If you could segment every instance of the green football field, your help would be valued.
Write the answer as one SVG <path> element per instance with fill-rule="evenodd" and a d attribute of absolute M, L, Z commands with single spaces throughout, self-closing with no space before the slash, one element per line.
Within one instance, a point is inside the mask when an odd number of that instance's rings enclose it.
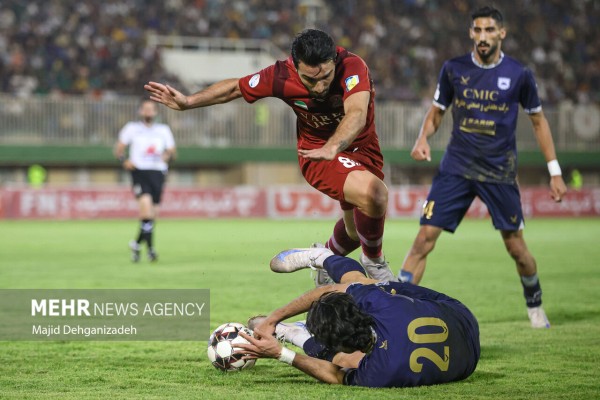
<path fill-rule="evenodd" d="M 136 399 L 241 399 L 303 399 L 307 398 L 382 399 L 589 399 L 600 398 L 600 219 L 593 219 L 529 220 L 525 235 L 530 249 L 537 259 L 544 296 L 544 305 L 553 327 L 549 330 L 530 329 L 517 275 L 499 237 L 488 220 L 466 220 L 455 235 L 443 234 L 431 258 L 422 284 L 462 300 L 474 313 L 480 322 L 482 353 L 476 372 L 465 381 L 438 386 L 404 389 L 371 389 L 325 385 L 276 360 L 260 360 L 252 370 L 225 374 L 214 369 L 206 358 L 206 342 L 64 342 L 0 342 L 0 398 L 63 399 L 101 398 Z M 130 264 L 127 243 L 136 230 L 135 221 L 96 221 L 0 222 L 0 288 L 210 288 L 211 300 L 211 328 L 230 321 L 244 322 L 251 315 L 268 312 L 313 287 L 309 271 L 276 275 L 267 268 L 270 258 L 280 250 L 326 240 L 333 225 L 331 221 L 202 220 L 159 220 L 156 240 L 161 260 L 156 264 Z M 418 228 L 417 221 L 391 220 L 387 223 L 384 247 L 392 268 L 397 271 Z"/>

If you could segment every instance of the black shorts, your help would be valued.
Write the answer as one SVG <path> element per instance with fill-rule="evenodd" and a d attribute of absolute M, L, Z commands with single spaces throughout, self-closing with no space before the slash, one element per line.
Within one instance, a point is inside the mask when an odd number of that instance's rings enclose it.
<path fill-rule="evenodd" d="M 166 178 L 166 171 L 150 170 L 131 170 L 132 182 L 132 187 L 134 195 L 138 198 L 143 194 L 150 194 L 154 204 L 160 204 L 163 189 Z"/>

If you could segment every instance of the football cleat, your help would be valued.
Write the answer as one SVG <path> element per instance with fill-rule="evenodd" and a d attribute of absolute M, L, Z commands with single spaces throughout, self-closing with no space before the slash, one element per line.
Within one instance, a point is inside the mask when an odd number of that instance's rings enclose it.
<path fill-rule="evenodd" d="M 330 277 L 325 269 L 317 269 L 313 271 L 313 277 L 315 284 L 316 288 L 329 285 L 335 284 L 335 283 L 331 277 Z"/>
<path fill-rule="evenodd" d="M 147 256 L 149 261 L 152 262 L 156 262 L 158 259 L 158 255 L 155 250 L 151 248 L 151 249 L 148 250 Z"/>
<path fill-rule="evenodd" d="M 388 264 L 385 260 L 381 263 L 377 263 L 367 257 L 363 253 L 360 257 L 360 263 L 366 271 L 369 277 L 376 280 L 381 281 L 397 281 L 397 279 L 390 269 Z"/>
<path fill-rule="evenodd" d="M 274 335 L 281 343 L 285 342 L 293 344 L 299 347 L 302 347 L 302 345 L 307 338 L 311 336 L 306 327 L 306 321 L 297 321 L 299 322 L 285 323 L 280 322 L 276 326 Z M 249 319 L 247 323 L 248 329 L 253 330 L 265 320 L 266 316 L 262 315 L 258 315 Z"/>
<path fill-rule="evenodd" d="M 140 258 L 140 246 L 136 241 L 132 240 L 129 243 L 129 247 L 131 251 L 131 258 L 132 262 L 139 262 Z"/>
<path fill-rule="evenodd" d="M 550 324 L 545 312 L 541 306 L 536 307 L 528 307 L 527 309 L 532 328 L 550 328 Z"/>
<path fill-rule="evenodd" d="M 322 261 L 333 254 L 328 248 L 297 248 L 283 251 L 274 256 L 270 262 L 270 267 L 272 271 L 280 273 L 287 273 L 294 272 L 301 269 L 308 268 L 314 268 L 312 269 L 322 268 Z M 315 262 L 319 257 L 321 263 Z"/>
<path fill-rule="evenodd" d="M 325 269 L 316 269 L 311 272 L 311 274 L 315 283 L 316 288 L 336 283 L 330 277 Z M 321 243 L 313 243 L 310 248 L 325 248 L 325 246 Z"/>
<path fill-rule="evenodd" d="M 312 336 L 308 330 L 306 326 L 306 321 L 296 321 L 298 322 L 286 323 L 278 323 L 276 327 L 276 337 L 282 337 L 285 342 L 290 343 L 298 347 L 302 348 L 303 344 Z"/>

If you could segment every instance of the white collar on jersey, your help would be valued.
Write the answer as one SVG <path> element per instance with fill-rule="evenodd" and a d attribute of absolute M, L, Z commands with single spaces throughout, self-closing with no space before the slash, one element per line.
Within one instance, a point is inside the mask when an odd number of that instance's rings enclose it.
<path fill-rule="evenodd" d="M 475 56 L 474 52 L 471 52 L 471 57 L 474 64 L 481 68 L 486 69 L 490 69 L 495 67 L 500 64 L 503 60 L 504 56 L 504 54 L 501 50 L 500 55 L 500 56 L 497 62 L 492 64 L 485 65 L 478 62 Z"/>

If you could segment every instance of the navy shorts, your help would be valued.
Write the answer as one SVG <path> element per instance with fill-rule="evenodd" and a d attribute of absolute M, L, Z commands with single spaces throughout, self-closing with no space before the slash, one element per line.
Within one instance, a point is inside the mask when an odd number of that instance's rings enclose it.
<path fill-rule="evenodd" d="M 522 230 L 524 223 L 519 189 L 517 184 L 503 184 L 484 182 L 467 179 L 457 175 L 445 174 L 440 172 L 434 177 L 431 188 L 426 201 L 423 206 L 423 211 L 420 221 L 421 225 L 433 225 L 450 232 L 454 232 L 462 220 L 477 195 L 487 207 L 492 219 L 494 227 L 499 230 L 510 231 Z"/>
<path fill-rule="evenodd" d="M 131 171 L 132 181 L 132 186 L 134 194 L 138 199 L 143 194 L 149 194 L 152 198 L 153 204 L 160 204 L 164 185 L 166 177 L 166 173 L 158 170 L 140 170 L 136 169 L 136 170 Z"/>

